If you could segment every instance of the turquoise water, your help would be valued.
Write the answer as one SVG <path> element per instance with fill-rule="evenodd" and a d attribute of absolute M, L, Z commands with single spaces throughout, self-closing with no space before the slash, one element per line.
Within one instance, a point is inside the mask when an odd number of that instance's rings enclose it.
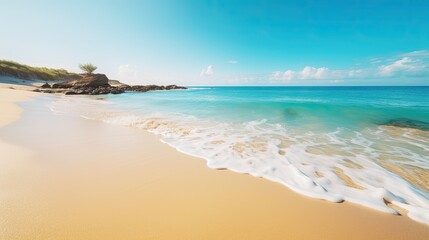
<path fill-rule="evenodd" d="M 328 130 L 332 130 L 338 127 L 343 127 L 354 129 L 381 124 L 393 119 L 407 118 L 425 122 L 429 124 L 429 87 L 209 87 L 205 88 L 194 88 L 190 91 L 149 92 L 145 94 L 129 93 L 125 97 L 121 95 L 110 97 L 113 101 L 124 104 L 123 106 L 132 110 L 144 113 L 157 111 L 167 113 L 178 113 L 213 119 L 221 121 L 236 122 L 249 121 L 265 119 L 271 123 L 278 123 L 296 127 L 311 127 L 316 126 Z"/>
<path fill-rule="evenodd" d="M 188 90 L 166 91 L 109 95 L 101 101 L 79 98 L 64 98 L 54 104 L 53 109 L 70 109 L 70 100 L 80 106 L 79 114 L 86 118 L 143 129 L 160 135 L 162 141 L 185 153 L 204 158 L 210 168 L 226 168 L 236 172 L 246 173 L 280 183 L 299 193 L 312 197 L 335 202 L 349 201 L 392 214 L 398 213 L 390 204 L 406 209 L 410 217 L 417 221 L 429 223 L 429 87 L 195 87 Z M 63 101 L 69 103 L 61 108 Z"/>

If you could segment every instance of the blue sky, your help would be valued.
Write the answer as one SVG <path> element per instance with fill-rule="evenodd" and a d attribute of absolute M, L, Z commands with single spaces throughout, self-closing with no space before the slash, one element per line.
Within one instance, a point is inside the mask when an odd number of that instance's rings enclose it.
<path fill-rule="evenodd" d="M 187 0 L 127 1 L 42 1 L 0 0 L 1 21 L 0 58 L 16 61 L 31 65 L 63 68 L 78 72 L 78 63 L 92 62 L 110 78 L 136 84 L 164 84 L 173 83 L 187 85 L 429 85 L 429 1 L 410 0 L 322 1 L 267 1 L 254 0 L 242 1 Z"/>

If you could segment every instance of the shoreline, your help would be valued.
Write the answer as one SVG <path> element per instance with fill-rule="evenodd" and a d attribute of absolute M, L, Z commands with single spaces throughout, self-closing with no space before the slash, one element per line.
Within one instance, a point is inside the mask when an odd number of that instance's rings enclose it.
<path fill-rule="evenodd" d="M 38 93 L 31 92 L 26 90 L 26 88 L 18 88 L 22 86 L 16 85 L 12 85 L 8 84 L 0 85 L 0 107 L 2 110 L 2 115 L 0 119 L 0 128 L 1 128 L 18 120 L 20 116 L 23 111 L 24 110 L 15 104 L 22 102 L 30 101 L 32 96 L 37 96 Z"/>
<path fill-rule="evenodd" d="M 9 125 L 19 120 L 24 110 L 16 104 L 21 103 L 27 101 L 31 101 L 32 97 L 39 95 L 39 94 L 25 90 L 27 88 L 20 89 L 21 86 L 13 86 L 20 90 L 11 89 L 12 85 L 4 85 L 0 84 L 0 107 L 1 111 L 0 120 L 0 131 Z M 4 140 L 0 133 L 0 159 L 2 159 L 0 162 L 0 169 L 3 168 L 10 161 L 21 161 L 24 159 L 29 159 L 33 157 L 33 152 L 27 149 Z M 0 174 L 8 174 L 7 171 L 2 171 L 0 170 Z M 0 191 L 0 200 L 4 194 Z M 2 184 L 0 181 L 0 187 Z"/>
<path fill-rule="evenodd" d="M 429 237 L 429 229 L 426 225 L 415 222 L 405 216 L 396 216 L 379 212 L 347 202 L 339 204 L 307 198 L 277 183 L 247 175 L 210 169 L 205 165 L 205 160 L 180 153 L 166 144 L 161 143 L 155 135 L 139 130 L 110 125 L 99 122 L 66 116 L 55 116 L 42 107 L 37 99 L 32 102 L 26 102 L 22 118 L 18 120 L 22 110 L 7 110 L 12 120 L 3 120 L 3 113 L 0 123 L 19 120 L 10 125 L 0 125 L 0 137 L 34 152 L 31 156 L 24 156 L 21 164 L 9 163 L 3 171 L 14 178 L 8 179 L 2 178 L 0 182 L 9 192 L 6 203 L 0 197 L 2 211 L 10 218 L 0 222 L 1 229 L 8 229 L 7 233 L 0 233 L 7 239 L 44 239 L 49 236 L 66 239 L 115 239 L 119 238 L 138 239 L 142 237 L 158 239 L 217 239 L 221 238 L 268 239 L 300 238 L 305 239 L 378 239 L 382 238 L 403 239 L 425 239 Z M 17 95 L 18 91 L 0 89 L 0 95 L 9 97 Z M 26 172 L 28 179 L 19 179 L 18 173 Z M 27 211 L 31 212 L 30 219 L 25 220 Z M 23 200 L 21 194 L 33 198 Z M 40 137 L 44 142 L 36 142 Z M 29 96 L 35 94 L 28 91 Z M 15 105 L 12 109 L 20 108 Z M 51 131 L 42 131 L 47 128 Z"/>

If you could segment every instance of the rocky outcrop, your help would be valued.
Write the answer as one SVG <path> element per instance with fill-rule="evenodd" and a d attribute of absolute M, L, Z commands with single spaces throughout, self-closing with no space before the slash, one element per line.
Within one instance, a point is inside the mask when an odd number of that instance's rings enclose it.
<path fill-rule="evenodd" d="M 52 88 L 56 90 L 46 91 L 43 92 L 48 92 L 63 93 L 67 95 L 89 95 L 110 94 L 108 93 L 116 94 L 123 93 L 124 90 L 113 87 L 109 84 L 109 80 L 106 75 L 102 74 L 85 74 L 82 78 L 78 80 L 58 83 L 53 84 Z"/>
<path fill-rule="evenodd" d="M 89 87 L 71 88 L 64 92 L 66 96 L 67 95 L 91 95 L 110 94 L 119 94 L 124 92 L 124 90 L 119 89 L 116 87 L 108 86 L 106 87 Z"/>
<path fill-rule="evenodd" d="M 57 83 L 53 84 L 52 88 L 66 88 L 64 89 L 71 88 L 93 87 L 95 87 L 93 88 L 102 87 L 108 87 L 110 86 L 108 82 L 109 80 L 106 75 L 102 74 L 92 74 L 90 75 L 83 75 L 83 77 L 82 78 L 78 80 L 59 83 Z"/>
<path fill-rule="evenodd" d="M 91 75 L 85 75 L 79 80 L 57 83 L 53 84 L 51 88 L 42 87 L 37 91 L 48 93 L 63 93 L 66 95 L 88 95 L 111 94 L 118 94 L 126 92 L 124 91 L 139 92 L 144 92 L 158 90 L 166 90 L 183 89 L 187 88 L 175 85 L 162 86 L 154 85 L 136 85 L 132 86 L 124 84 L 120 84 L 115 86 L 109 85 L 109 79 L 103 74 L 93 74 Z"/>
<path fill-rule="evenodd" d="M 165 90 L 183 90 L 187 89 L 186 87 L 174 85 L 167 85 L 165 88 Z"/>
<path fill-rule="evenodd" d="M 119 86 L 120 88 L 125 89 L 125 91 L 143 92 L 159 90 L 171 90 L 182 89 L 186 89 L 186 87 L 185 87 L 174 85 L 161 86 L 155 85 L 136 85 L 132 86 L 126 85 L 122 85 L 124 86 Z"/>

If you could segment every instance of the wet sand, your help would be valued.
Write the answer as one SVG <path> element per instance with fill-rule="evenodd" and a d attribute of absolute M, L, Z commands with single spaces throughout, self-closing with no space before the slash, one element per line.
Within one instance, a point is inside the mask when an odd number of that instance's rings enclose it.
<path fill-rule="evenodd" d="M 0 129 L 0 138 L 3 144 L 0 154 L 0 239 L 304 239 L 429 239 L 429 226 L 415 222 L 405 216 L 390 215 L 345 202 L 340 204 L 312 199 L 299 195 L 279 184 L 247 175 L 234 173 L 227 170 L 215 170 L 207 168 L 204 160 L 183 154 L 163 143 L 155 136 L 144 131 L 82 119 L 77 116 L 57 115 L 50 112 L 46 105 L 54 96 L 36 97 L 34 101 L 19 104 L 26 110 L 7 114 L 15 116 L 4 120 L 6 105 L 14 107 L 11 100 L 10 94 L 15 95 L 18 91 L 0 89 L 1 122 L 4 127 Z M 8 90 L 8 97 L 4 97 Z"/>

